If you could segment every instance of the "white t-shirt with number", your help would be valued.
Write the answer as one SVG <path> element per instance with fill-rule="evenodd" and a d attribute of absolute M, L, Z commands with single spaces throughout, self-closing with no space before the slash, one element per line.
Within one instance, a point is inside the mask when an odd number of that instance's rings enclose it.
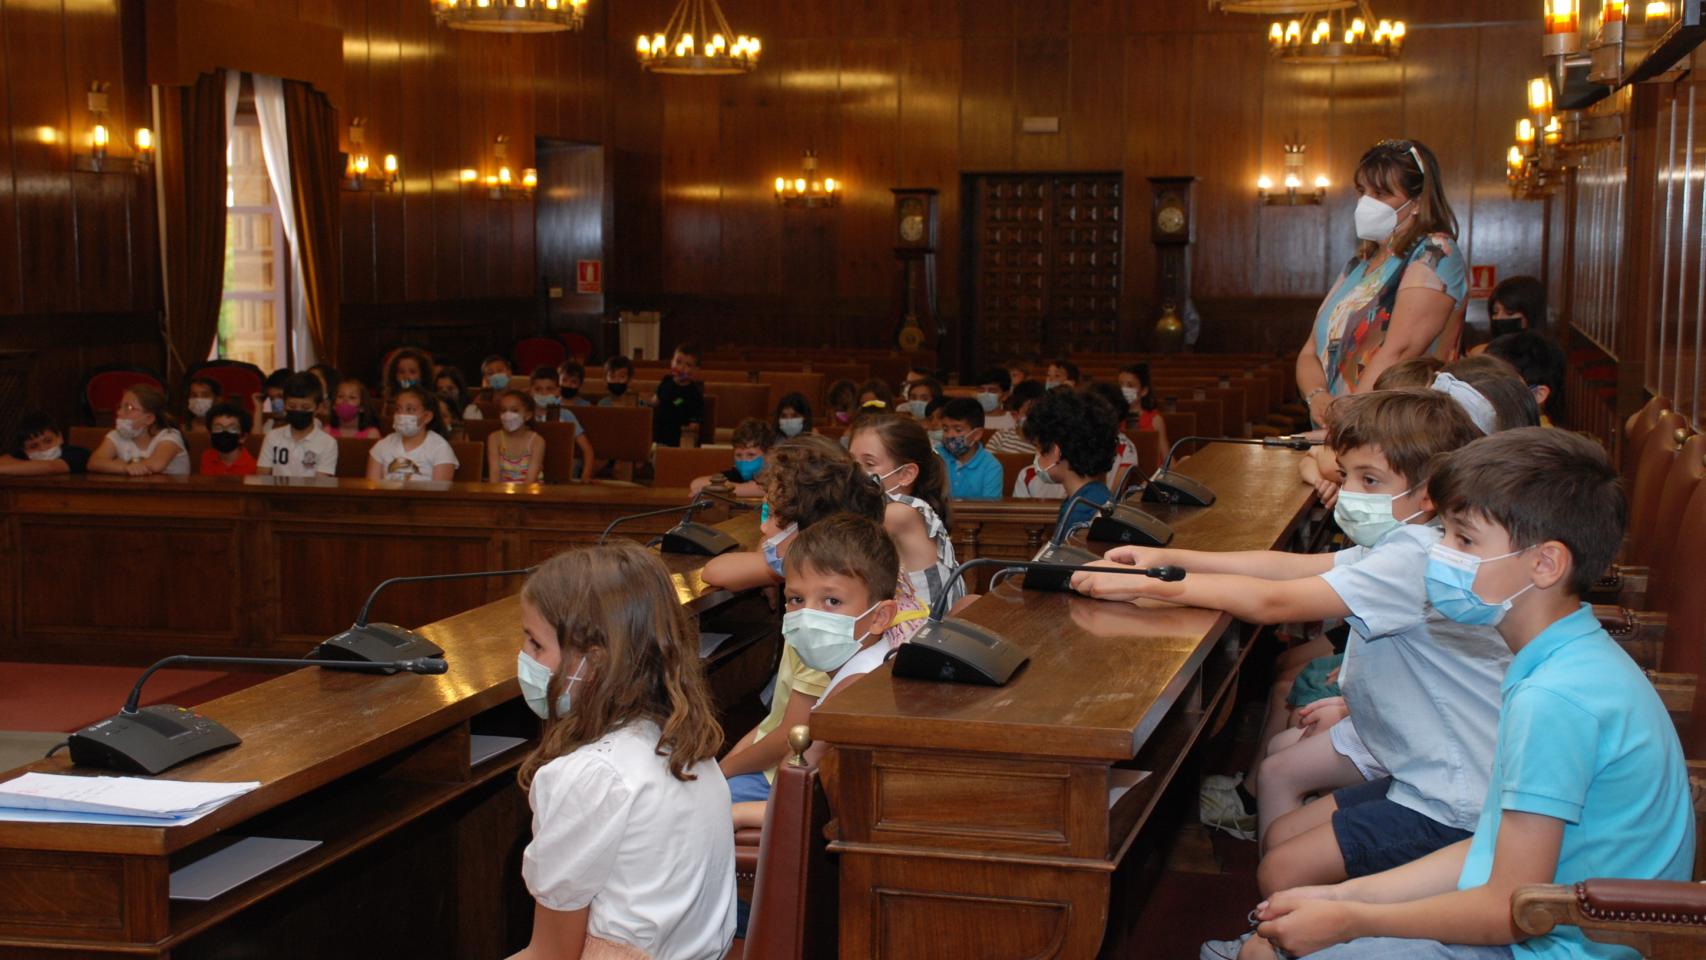
<path fill-rule="evenodd" d="M 289 425 L 279 426 L 266 433 L 256 465 L 262 468 L 268 468 L 273 476 L 295 477 L 336 476 L 338 460 L 338 441 L 323 430 L 316 421 L 308 435 L 299 441 L 294 438 Z"/>
<path fill-rule="evenodd" d="M 459 462 L 449 442 L 436 432 L 426 431 L 424 441 L 413 450 L 404 450 L 402 435 L 394 432 L 375 443 L 371 449 L 370 457 L 381 464 L 386 480 L 432 480 L 435 466 L 443 464 L 459 467 Z"/>

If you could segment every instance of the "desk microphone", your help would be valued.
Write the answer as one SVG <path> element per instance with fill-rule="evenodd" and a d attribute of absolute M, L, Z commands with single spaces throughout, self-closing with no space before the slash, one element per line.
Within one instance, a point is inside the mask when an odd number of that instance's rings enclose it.
<path fill-rule="evenodd" d="M 179 655 L 165 658 L 148 667 L 137 680 L 120 712 L 72 734 L 68 742 L 72 762 L 77 765 L 135 773 L 156 774 L 202 754 L 237 745 L 241 739 L 214 720 L 175 705 L 159 705 L 138 709 L 144 682 L 158 669 L 183 664 L 236 664 L 299 667 L 315 664 L 327 669 L 390 674 L 400 671 L 421 674 L 443 674 L 448 670 L 445 660 L 423 657 L 376 662 L 330 662 L 300 659 Z"/>
<path fill-rule="evenodd" d="M 1187 442 L 1228 443 L 1306 451 L 1321 442 L 1289 435 L 1280 437 L 1250 438 L 1188 436 L 1181 438 L 1172 445 L 1160 468 L 1145 485 L 1142 496 L 1142 502 L 1174 504 L 1188 506 L 1211 506 L 1215 501 L 1215 493 L 1201 481 L 1170 470 L 1171 463 L 1180 446 Z"/>
<path fill-rule="evenodd" d="M 692 520 L 694 514 L 711 508 L 717 498 L 746 510 L 750 507 L 730 498 L 720 498 L 704 492 L 684 507 L 676 506 L 638 513 L 617 518 L 609 524 L 597 542 L 603 544 L 616 527 L 630 521 L 682 512 L 682 519 L 658 540 L 660 552 L 668 553 L 716 556 L 739 548 L 739 542 L 724 532 Z"/>
<path fill-rule="evenodd" d="M 369 624 L 370 609 L 378 595 L 389 586 L 400 583 L 427 582 L 529 575 L 534 567 L 520 569 L 398 577 L 385 580 L 375 587 L 365 602 L 355 623 L 348 629 L 320 643 L 309 655 L 310 659 L 325 661 L 390 663 L 410 658 L 443 657 L 444 650 L 414 631 L 391 623 Z"/>
<path fill-rule="evenodd" d="M 950 604 L 945 591 L 922 628 L 909 640 L 899 646 L 893 660 L 893 675 L 897 677 L 943 682 L 999 686 L 1006 684 L 1016 670 L 1029 659 L 1018 647 L 988 628 L 959 620 L 945 619 Z M 1023 569 L 1027 580 L 1035 573 L 1069 577 L 1072 573 L 1089 569 L 1095 572 L 1145 576 L 1166 581 L 1178 581 L 1185 577 L 1184 569 L 1176 566 L 1144 567 L 1090 567 L 1080 564 L 1054 564 L 983 557 L 960 563 L 944 582 L 951 584 L 972 568 L 987 566 Z"/>

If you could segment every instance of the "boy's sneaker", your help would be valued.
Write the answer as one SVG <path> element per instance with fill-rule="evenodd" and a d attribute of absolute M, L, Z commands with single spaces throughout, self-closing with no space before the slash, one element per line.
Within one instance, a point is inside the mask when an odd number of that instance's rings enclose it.
<path fill-rule="evenodd" d="M 1243 944 L 1255 934 L 1252 930 L 1237 938 L 1224 940 L 1210 940 L 1203 943 L 1199 952 L 1199 960 L 1236 960 Z"/>
<path fill-rule="evenodd" d="M 1243 773 L 1232 775 L 1209 775 L 1202 779 L 1199 792 L 1199 819 L 1204 824 L 1244 840 L 1256 840 L 1257 817 L 1245 812 L 1243 803 L 1236 789 L 1242 783 Z"/>

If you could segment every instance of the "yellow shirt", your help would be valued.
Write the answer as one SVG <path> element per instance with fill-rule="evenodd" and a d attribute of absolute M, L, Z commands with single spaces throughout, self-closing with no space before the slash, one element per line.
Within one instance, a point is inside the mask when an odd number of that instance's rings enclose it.
<path fill-rule="evenodd" d="M 805 665 L 792 646 L 785 642 L 773 692 L 770 711 L 757 727 L 753 742 L 756 742 L 777 729 L 783 721 L 792 692 L 815 698 L 821 697 L 830 682 L 829 674 Z M 776 771 L 774 766 L 763 771 L 767 780 L 773 783 Z"/>

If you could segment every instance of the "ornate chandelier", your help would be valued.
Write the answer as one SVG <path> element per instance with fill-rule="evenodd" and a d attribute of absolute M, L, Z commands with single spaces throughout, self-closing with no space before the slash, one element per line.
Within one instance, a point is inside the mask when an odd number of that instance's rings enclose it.
<path fill-rule="evenodd" d="M 1209 10 L 1227 13 L 1273 15 L 1311 13 L 1354 6 L 1357 0 L 1209 0 Z"/>
<path fill-rule="evenodd" d="M 762 46 L 757 37 L 734 33 L 715 0 L 680 0 L 663 30 L 649 37 L 641 35 L 636 42 L 636 51 L 641 68 L 654 73 L 709 76 L 744 74 L 755 69 Z"/>
<path fill-rule="evenodd" d="M 433 0 L 433 9 L 436 21 L 453 29 L 487 32 L 523 33 L 540 33 L 562 31 L 579 31 L 584 25 L 587 0 Z"/>
<path fill-rule="evenodd" d="M 1357 0 L 1352 4 L 1312 13 L 1284 22 L 1276 21 L 1271 24 L 1268 38 L 1271 52 L 1287 63 L 1322 63 L 1333 64 L 1377 62 L 1396 59 L 1401 53 L 1407 30 L 1404 20 L 1380 20 L 1375 17 L 1367 0 Z"/>

